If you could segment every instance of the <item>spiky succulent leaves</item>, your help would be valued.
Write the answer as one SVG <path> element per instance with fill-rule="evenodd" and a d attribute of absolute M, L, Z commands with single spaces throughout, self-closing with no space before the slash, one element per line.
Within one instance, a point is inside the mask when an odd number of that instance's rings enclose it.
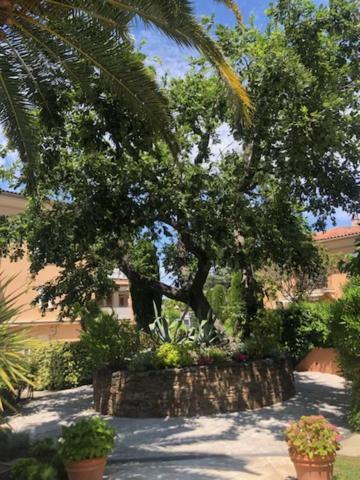
<path fill-rule="evenodd" d="M 17 306 L 19 298 L 21 294 L 18 290 L 8 294 L 14 277 L 5 279 L 0 274 L 0 381 L 10 392 L 14 393 L 18 382 L 24 382 L 31 385 L 31 382 L 27 375 L 26 357 L 24 351 L 29 348 L 30 342 L 21 331 L 17 330 L 11 328 L 11 322 L 19 313 L 21 308 Z M 3 411 L 6 401 L 0 393 L 0 411 Z"/>

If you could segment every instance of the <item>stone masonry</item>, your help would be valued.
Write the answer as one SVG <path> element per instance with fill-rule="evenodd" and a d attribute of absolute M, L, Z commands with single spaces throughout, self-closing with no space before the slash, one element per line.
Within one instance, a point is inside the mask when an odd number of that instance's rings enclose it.
<path fill-rule="evenodd" d="M 114 373 L 107 371 L 98 372 L 94 378 L 94 396 L 95 410 L 103 414 L 125 417 L 146 417 L 191 416 L 240 411 L 248 409 L 254 409 L 269 405 L 289 399 L 295 394 L 294 378 L 291 362 L 287 359 L 278 360 L 264 359 L 241 364 L 237 363 L 213 366 L 199 366 L 177 369 L 154 370 L 142 372 L 119 371 Z"/>

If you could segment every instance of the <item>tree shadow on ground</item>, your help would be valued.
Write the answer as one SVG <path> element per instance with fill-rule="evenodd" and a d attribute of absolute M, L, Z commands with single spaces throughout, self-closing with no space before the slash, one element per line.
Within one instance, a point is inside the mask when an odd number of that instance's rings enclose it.
<path fill-rule="evenodd" d="M 117 430 L 117 445 L 109 467 L 109 472 L 113 469 L 132 473 L 126 478 L 137 479 L 180 479 L 205 480 L 226 478 L 234 478 L 231 471 L 240 472 L 257 477 L 256 472 L 251 473 L 250 462 L 268 456 L 287 456 L 287 448 L 283 436 L 283 430 L 287 423 L 305 414 L 321 414 L 341 428 L 345 425 L 344 411 L 348 401 L 348 394 L 340 378 L 327 375 L 296 373 L 298 394 L 286 402 L 257 410 L 201 417 L 187 418 L 182 417 L 149 419 L 123 418 L 109 417 L 109 421 Z M 91 409 L 93 393 L 90 385 L 73 390 L 46 393 L 25 405 L 22 410 L 23 416 L 11 417 L 10 424 L 18 431 L 28 430 L 31 435 L 42 437 L 59 435 L 60 426 L 80 418 L 97 414 Z M 213 471 L 229 472 L 229 477 L 207 473 L 209 469 Z M 109 473 L 109 480 L 116 480 L 122 476 L 113 476 Z"/>
<path fill-rule="evenodd" d="M 239 458 L 229 458 L 228 455 L 215 454 L 202 455 L 186 454 L 174 456 L 144 458 L 129 462 L 114 462 L 110 463 L 108 468 L 107 480 L 147 479 L 149 478 L 153 480 L 161 479 L 182 480 L 218 480 L 222 478 L 241 478 L 241 473 L 249 475 L 255 479 L 262 475 L 247 466 L 247 461 Z"/>

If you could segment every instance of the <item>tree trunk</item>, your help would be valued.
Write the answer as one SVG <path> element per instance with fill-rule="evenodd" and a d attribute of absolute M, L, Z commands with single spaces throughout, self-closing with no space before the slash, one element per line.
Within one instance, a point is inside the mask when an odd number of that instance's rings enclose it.
<path fill-rule="evenodd" d="M 213 320 L 212 310 L 210 305 L 205 295 L 202 290 L 197 290 L 190 293 L 189 298 L 189 304 L 193 311 L 194 311 L 195 315 L 198 320 Z"/>
<path fill-rule="evenodd" d="M 134 314 L 135 320 L 139 328 L 149 332 L 149 325 L 154 322 L 155 318 L 161 314 L 162 296 L 161 292 L 155 291 L 135 277 L 131 276 L 129 277 L 130 284 L 130 291 L 132 302 L 132 307 Z"/>
<path fill-rule="evenodd" d="M 244 299 L 246 308 L 247 318 L 246 324 L 244 325 L 243 332 L 245 337 L 249 336 L 252 328 L 251 325 L 253 321 L 256 317 L 259 310 L 263 307 L 262 294 L 261 290 L 253 274 L 251 267 L 245 271 L 244 287 Z"/>

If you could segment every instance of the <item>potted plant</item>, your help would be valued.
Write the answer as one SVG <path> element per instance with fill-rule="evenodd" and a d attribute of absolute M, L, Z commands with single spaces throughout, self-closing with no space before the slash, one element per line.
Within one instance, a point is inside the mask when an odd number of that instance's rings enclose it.
<path fill-rule="evenodd" d="M 340 437 L 339 433 L 336 427 L 330 423 L 322 416 L 302 416 L 297 422 L 293 422 L 289 424 L 285 432 L 289 448 L 289 454 L 297 473 L 298 480 L 332 480 L 333 476 L 333 466 L 336 456 L 336 452 L 340 447 L 339 443 Z"/>
<path fill-rule="evenodd" d="M 114 450 L 115 438 L 115 430 L 108 425 L 105 421 L 98 417 L 94 417 L 80 421 L 62 429 L 62 435 L 59 441 L 59 453 L 64 462 L 69 480 L 102 480 L 108 455 Z"/>

